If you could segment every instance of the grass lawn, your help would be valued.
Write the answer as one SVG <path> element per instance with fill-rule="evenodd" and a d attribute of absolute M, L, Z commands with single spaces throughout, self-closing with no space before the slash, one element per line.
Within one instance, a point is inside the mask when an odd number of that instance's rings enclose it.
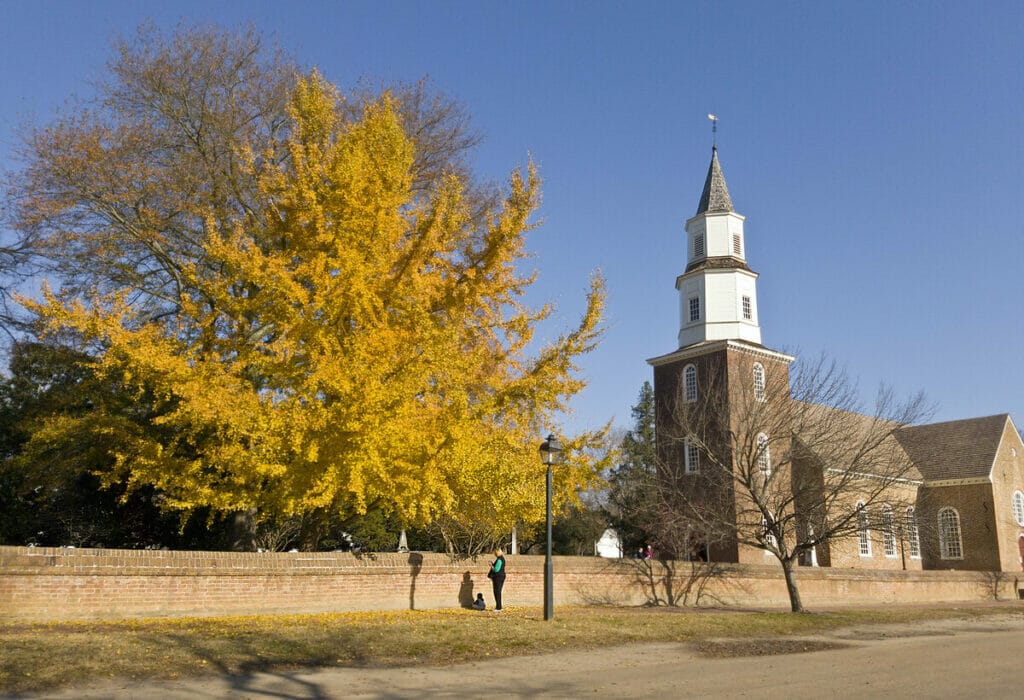
<path fill-rule="evenodd" d="M 812 614 L 772 612 L 715 611 L 665 608 L 563 607 L 559 607 L 554 620 L 545 622 L 537 608 L 508 608 L 500 614 L 459 609 L 272 616 L 160 619 L 40 624 L 0 623 L 0 692 L 12 693 L 43 690 L 66 685 L 84 685 L 95 679 L 169 679 L 208 674 L 243 674 L 257 671 L 332 666 L 400 666 L 455 663 L 483 657 L 503 657 L 640 642 L 698 641 L 713 638 L 754 638 L 813 634 L 855 624 L 900 623 L 955 617 L 980 617 L 992 614 L 1020 614 L 1024 620 L 1024 608 L 997 606 L 857 610 Z"/>

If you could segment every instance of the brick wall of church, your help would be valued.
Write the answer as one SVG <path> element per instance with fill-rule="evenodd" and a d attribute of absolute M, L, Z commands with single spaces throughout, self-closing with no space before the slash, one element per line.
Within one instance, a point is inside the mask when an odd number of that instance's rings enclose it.
<path fill-rule="evenodd" d="M 991 484 L 987 483 L 938 486 L 926 486 L 922 488 L 918 511 L 923 535 L 925 569 L 998 570 L 1002 569 L 996 536 L 995 513 Z M 959 515 L 962 559 L 942 559 L 939 546 L 939 527 L 938 514 L 941 508 L 953 507 Z"/>
<path fill-rule="evenodd" d="M 909 504 L 915 504 L 919 487 L 914 484 L 894 484 L 889 487 L 888 497 L 880 499 L 867 507 L 869 554 L 862 554 L 859 533 L 852 533 L 829 543 L 830 565 L 837 568 L 856 568 L 870 570 L 920 570 L 924 568 L 922 556 L 913 557 L 906 525 L 907 520 L 906 509 Z M 890 555 L 886 551 L 886 535 L 882 510 L 887 503 L 890 507 L 893 516 L 890 541 L 893 547 Z M 853 512 L 859 499 L 870 497 L 852 490 L 849 496 L 834 506 Z M 929 535 L 926 529 L 922 529 L 918 518 L 919 543 L 923 547 Z"/>
<path fill-rule="evenodd" d="M 769 399 L 789 400 L 788 364 L 772 356 L 750 350 L 740 350 L 733 348 L 715 350 L 654 367 L 654 384 L 659 457 L 668 471 L 683 475 L 684 456 L 683 437 L 692 427 L 683 416 L 689 411 L 696 415 L 697 428 L 708 443 L 721 445 L 718 451 L 724 461 L 731 461 L 728 451 L 730 447 L 723 430 L 714 417 L 728 415 L 733 424 L 727 428 L 735 432 L 749 430 L 749 425 L 740 425 L 735 414 L 753 399 L 753 363 L 761 363 L 766 375 L 766 391 Z M 680 489 L 691 502 L 711 504 L 724 521 L 734 521 L 738 501 L 745 497 L 734 490 L 731 483 L 708 479 L 706 473 L 694 476 L 684 476 L 678 480 Z M 734 537 L 712 538 L 709 547 L 710 560 L 759 565 L 765 561 L 764 550 L 738 545 Z M 687 405 L 684 400 L 683 372 L 688 365 L 693 365 L 697 371 L 698 397 L 696 403 Z M 739 504 L 739 511 L 746 507 Z"/>
<path fill-rule="evenodd" d="M 1024 564 L 1021 560 L 1021 550 L 1018 541 L 1024 534 L 1024 526 L 1017 522 L 1013 512 L 1012 501 L 1015 491 L 1024 492 L 1024 444 L 1011 423 L 1006 424 L 992 472 L 995 527 L 999 545 L 998 555 L 1003 571 L 1024 571 Z"/>
<path fill-rule="evenodd" d="M 683 372 L 685 367 L 692 364 L 697 369 L 698 387 L 698 397 L 703 399 L 710 385 L 726 385 L 726 376 L 724 370 L 727 366 L 727 353 L 723 350 L 681 360 L 654 368 L 654 386 L 658 456 L 661 463 L 659 469 L 683 476 L 677 481 L 685 499 L 695 502 L 713 502 L 717 504 L 729 504 L 733 498 L 731 484 L 721 486 L 701 493 L 700 489 L 708 485 L 697 479 L 683 475 L 685 460 L 683 438 L 686 431 L 679 417 L 682 411 L 681 405 L 684 401 L 683 390 Z M 734 540 L 713 538 L 709 544 L 709 556 L 712 561 L 723 561 L 736 562 L 738 558 L 737 544 Z M 733 517 L 724 510 L 729 505 L 723 505 L 724 518 Z"/>

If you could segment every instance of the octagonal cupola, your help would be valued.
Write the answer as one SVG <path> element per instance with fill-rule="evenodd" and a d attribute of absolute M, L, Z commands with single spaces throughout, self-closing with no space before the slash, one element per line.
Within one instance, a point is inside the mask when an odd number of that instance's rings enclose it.
<path fill-rule="evenodd" d="M 711 160 L 696 214 L 686 222 L 687 242 L 687 262 L 684 273 L 677 278 L 676 287 L 680 295 L 680 326 L 678 338 L 680 348 L 706 341 L 734 339 L 761 344 L 761 335 L 757 317 L 756 275 L 746 264 L 743 216 L 735 212 L 718 157 L 717 147 L 713 147 Z"/>

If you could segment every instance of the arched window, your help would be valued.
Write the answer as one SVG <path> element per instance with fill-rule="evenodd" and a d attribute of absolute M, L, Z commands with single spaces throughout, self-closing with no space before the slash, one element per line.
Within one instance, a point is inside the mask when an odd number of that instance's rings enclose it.
<path fill-rule="evenodd" d="M 763 476 L 768 477 L 771 473 L 771 465 L 768 436 L 763 433 L 759 433 L 756 439 L 756 463 L 759 470 Z"/>
<path fill-rule="evenodd" d="M 948 560 L 956 560 L 963 559 L 963 553 L 959 514 L 955 509 L 947 507 L 939 510 L 938 515 L 939 542 L 941 559 Z"/>
<path fill-rule="evenodd" d="M 766 545 L 772 547 L 777 547 L 778 540 L 777 540 L 776 536 L 769 526 L 769 522 L 766 518 L 762 517 L 762 525 L 764 532 L 764 540 Z M 773 554 L 766 546 L 765 553 L 767 555 Z"/>
<path fill-rule="evenodd" d="M 859 552 L 862 557 L 872 557 L 868 513 L 863 501 L 858 501 L 856 508 L 857 517 L 856 515 L 859 544 Z"/>
<path fill-rule="evenodd" d="M 691 440 L 687 439 L 684 445 L 685 453 L 684 457 L 685 463 L 685 473 L 690 474 L 699 472 L 699 448 Z"/>
<path fill-rule="evenodd" d="M 1018 490 L 1014 492 L 1012 499 L 1012 506 L 1014 517 L 1018 525 L 1024 527 L 1024 493 Z"/>
<path fill-rule="evenodd" d="M 695 365 L 688 365 L 683 369 L 684 385 L 684 398 L 687 403 L 697 401 L 697 371 Z"/>
<path fill-rule="evenodd" d="M 754 397 L 756 401 L 762 402 L 766 400 L 766 392 L 765 371 L 763 366 L 759 363 L 755 363 L 753 366 L 753 381 Z"/>
<path fill-rule="evenodd" d="M 907 537 L 911 558 L 920 558 L 921 556 L 919 535 L 915 511 L 913 507 L 908 507 L 906 513 L 906 519 Z"/>
<path fill-rule="evenodd" d="M 884 553 L 885 557 L 894 558 L 897 552 L 894 528 L 894 517 L 891 505 L 885 504 L 882 510 L 882 523 Z"/>

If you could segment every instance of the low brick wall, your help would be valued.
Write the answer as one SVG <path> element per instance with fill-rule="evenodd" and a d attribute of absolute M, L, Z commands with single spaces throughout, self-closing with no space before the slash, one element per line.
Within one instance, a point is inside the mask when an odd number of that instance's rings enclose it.
<path fill-rule="evenodd" d="M 480 590 L 492 604 L 487 559 L 453 560 L 442 554 L 253 553 L 70 549 L 0 547 L 0 620 L 44 621 L 141 617 L 271 614 L 369 610 L 449 608 L 467 605 Z M 779 566 L 715 565 L 712 569 L 696 568 L 685 562 L 651 562 L 580 557 L 555 557 L 555 604 L 606 604 L 633 605 L 672 602 L 677 604 L 788 608 L 786 590 Z M 1011 574 L 923 571 L 869 571 L 803 568 L 798 571 L 799 586 L 806 607 L 896 603 L 960 602 L 1015 598 L 1019 581 Z M 503 597 L 507 606 L 541 606 L 543 591 L 543 556 L 508 556 L 509 575 Z"/>

